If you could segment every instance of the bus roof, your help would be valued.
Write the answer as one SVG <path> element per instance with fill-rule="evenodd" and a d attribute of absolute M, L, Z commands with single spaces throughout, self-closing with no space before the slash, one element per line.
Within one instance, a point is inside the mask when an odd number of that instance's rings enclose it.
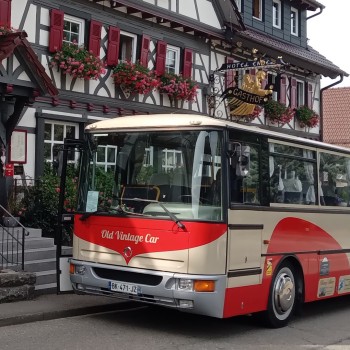
<path fill-rule="evenodd" d="M 210 117 L 206 115 L 194 114 L 172 114 L 167 114 L 132 115 L 108 119 L 96 122 L 86 126 L 85 130 L 89 133 L 102 133 L 118 131 L 128 132 L 139 131 L 141 127 L 146 130 L 152 131 L 161 129 L 194 128 L 212 127 L 217 128 L 233 128 L 244 131 L 255 132 L 273 138 L 277 138 L 287 142 L 302 143 L 311 147 L 332 149 L 335 151 L 340 151 L 350 153 L 350 149 L 343 147 L 291 135 L 281 132 L 273 131 L 252 125 L 246 125 L 234 122 L 224 119 Z"/>

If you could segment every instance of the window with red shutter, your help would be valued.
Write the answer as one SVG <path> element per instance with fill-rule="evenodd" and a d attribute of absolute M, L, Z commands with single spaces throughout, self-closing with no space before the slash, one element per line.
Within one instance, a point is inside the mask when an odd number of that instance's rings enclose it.
<path fill-rule="evenodd" d="M 52 9 L 54 10 L 51 10 L 50 21 L 50 25 L 49 46 L 49 52 L 57 52 L 55 51 L 62 49 L 63 35 L 63 34 L 64 12 L 56 9 Z"/>
<path fill-rule="evenodd" d="M 11 0 L 0 0 L 0 26 L 9 27 L 11 27 Z"/>
<path fill-rule="evenodd" d="M 297 107 L 297 80 L 295 78 L 291 78 L 290 83 L 290 108 L 292 108 L 293 109 Z"/>
<path fill-rule="evenodd" d="M 159 40 L 157 43 L 156 63 L 156 65 L 155 69 L 158 75 L 164 74 L 165 70 L 166 57 L 167 49 L 167 43 L 163 41 Z"/>
<path fill-rule="evenodd" d="M 119 51 L 120 35 L 120 29 L 117 27 L 109 26 L 108 41 L 107 58 L 106 62 L 108 65 L 113 66 L 118 64 Z"/>
<path fill-rule="evenodd" d="M 142 38 L 141 46 L 140 59 L 140 64 L 147 68 L 148 65 L 148 61 L 150 42 L 150 37 L 146 35 L 143 35 Z"/>
<path fill-rule="evenodd" d="M 89 48 L 89 50 L 93 52 L 96 56 L 100 56 L 101 37 L 101 33 L 102 25 L 100 22 L 96 21 L 91 21 L 90 26 Z"/>
<path fill-rule="evenodd" d="M 187 78 L 191 78 L 192 76 L 192 67 L 193 51 L 187 48 L 184 50 L 184 54 L 183 73 L 183 77 Z"/>
<path fill-rule="evenodd" d="M 286 95 L 287 81 L 287 77 L 284 75 L 283 74 L 280 78 L 279 91 L 279 102 L 286 104 Z"/>

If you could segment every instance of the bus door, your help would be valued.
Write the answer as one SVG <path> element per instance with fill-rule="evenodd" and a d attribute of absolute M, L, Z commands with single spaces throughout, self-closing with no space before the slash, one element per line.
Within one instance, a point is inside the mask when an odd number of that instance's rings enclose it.
<path fill-rule="evenodd" d="M 246 280 L 243 276 L 250 276 L 250 283 L 254 283 L 251 278 L 258 284 L 261 267 L 262 239 L 263 225 L 263 212 L 260 210 L 263 196 L 261 191 L 262 183 L 260 174 L 263 173 L 260 138 L 249 137 L 242 135 L 228 144 L 229 154 L 229 170 L 230 208 L 228 211 L 228 256 L 227 261 L 229 276 L 241 276 L 241 282 L 236 282 L 244 284 Z"/>

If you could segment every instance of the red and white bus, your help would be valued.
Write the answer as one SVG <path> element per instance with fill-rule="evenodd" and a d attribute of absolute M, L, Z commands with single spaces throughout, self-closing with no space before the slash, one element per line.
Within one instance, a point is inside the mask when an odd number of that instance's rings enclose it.
<path fill-rule="evenodd" d="M 222 318 L 260 312 L 265 313 L 265 318 L 274 328 L 286 325 L 299 305 L 306 302 L 350 294 L 350 150 L 343 148 L 246 125 L 199 115 L 160 114 L 119 117 L 94 123 L 86 127 L 88 146 L 81 159 L 78 209 L 74 221 L 73 256 L 70 262 L 71 282 L 76 293 L 104 295 L 174 308 L 182 311 Z"/>

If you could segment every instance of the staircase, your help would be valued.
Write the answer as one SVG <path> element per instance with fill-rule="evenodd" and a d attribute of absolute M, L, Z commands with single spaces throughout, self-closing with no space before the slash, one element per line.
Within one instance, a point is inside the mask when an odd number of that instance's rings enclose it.
<path fill-rule="evenodd" d="M 36 280 L 34 285 L 35 289 L 35 294 L 55 293 L 57 291 L 56 268 L 56 247 L 54 244 L 54 239 L 50 238 L 42 237 L 40 229 L 34 229 L 28 228 L 29 234 L 25 239 L 24 262 L 24 271 L 36 276 Z M 71 254 L 72 248 L 70 247 L 62 247 L 62 254 L 67 255 Z M 6 268 L 11 270 L 11 265 Z M 21 251 L 20 254 L 19 252 L 21 260 Z"/>

